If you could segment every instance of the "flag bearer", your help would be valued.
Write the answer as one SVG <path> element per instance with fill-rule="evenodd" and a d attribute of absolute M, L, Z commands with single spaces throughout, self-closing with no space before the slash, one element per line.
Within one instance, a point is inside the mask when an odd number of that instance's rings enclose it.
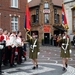
<path fill-rule="evenodd" d="M 29 41 L 30 45 L 29 56 L 30 59 L 31 57 L 33 64 L 34 65 L 32 69 L 34 69 L 38 68 L 38 64 L 37 59 L 38 56 L 37 56 L 39 53 L 39 45 L 38 40 L 35 34 L 33 32 L 32 37 L 31 36 Z"/>
<path fill-rule="evenodd" d="M 63 71 L 65 71 L 68 65 L 68 60 L 70 57 L 70 50 L 71 48 L 70 39 L 66 32 L 62 35 L 64 36 L 62 38 L 59 42 L 61 43 L 61 51 L 60 55 L 62 58 L 63 67 Z"/>

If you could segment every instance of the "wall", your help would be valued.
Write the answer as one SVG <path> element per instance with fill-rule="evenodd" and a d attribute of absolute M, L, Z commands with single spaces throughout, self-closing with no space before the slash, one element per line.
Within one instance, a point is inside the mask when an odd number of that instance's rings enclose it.
<path fill-rule="evenodd" d="M 27 0 L 19 0 L 18 6 L 20 7 L 18 8 L 12 8 L 11 6 L 11 2 L 10 1 L 12 0 L 0 0 L 0 14 L 1 12 L 0 19 L 0 27 L 4 28 L 2 29 L 8 29 L 6 30 L 11 31 L 11 16 L 18 16 L 19 20 L 19 25 L 18 26 L 20 31 L 22 31 L 24 37 L 25 34 L 24 29 L 24 20 L 25 12 L 25 8 Z"/>

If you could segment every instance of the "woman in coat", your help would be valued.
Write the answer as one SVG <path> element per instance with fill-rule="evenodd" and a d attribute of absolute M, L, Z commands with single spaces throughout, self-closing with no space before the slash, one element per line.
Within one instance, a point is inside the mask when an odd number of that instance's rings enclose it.
<path fill-rule="evenodd" d="M 37 58 L 39 53 L 39 46 L 38 39 L 37 39 L 35 34 L 33 32 L 32 37 L 31 36 L 29 40 L 28 40 L 30 45 L 29 50 L 29 58 L 32 59 L 33 65 L 34 65 L 32 69 L 34 69 L 38 68 Z"/>
<path fill-rule="evenodd" d="M 61 51 L 60 55 L 62 58 L 63 67 L 63 71 L 66 70 L 66 69 L 68 65 L 67 66 L 68 60 L 70 57 L 70 50 L 71 48 L 70 39 L 66 32 L 65 32 L 62 37 L 62 39 L 60 39 L 61 45 Z"/>

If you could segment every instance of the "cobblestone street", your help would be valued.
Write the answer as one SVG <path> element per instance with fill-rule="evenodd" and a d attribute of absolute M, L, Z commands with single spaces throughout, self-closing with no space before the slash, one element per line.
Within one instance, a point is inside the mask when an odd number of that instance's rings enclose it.
<path fill-rule="evenodd" d="M 65 71 L 62 71 L 62 62 L 60 56 L 60 48 L 59 47 L 41 46 L 40 49 L 40 54 L 38 58 L 38 60 L 39 68 L 35 70 L 32 70 L 33 65 L 32 64 L 31 59 L 29 59 L 28 55 L 29 51 L 27 47 L 27 61 L 23 63 L 21 64 L 23 65 L 17 65 L 17 67 L 13 68 L 9 68 L 3 69 L 5 73 L 3 74 L 6 75 L 75 75 L 75 53 L 74 55 L 75 52 L 73 47 L 72 46 L 72 51 L 71 58 L 69 60 L 67 71 L 63 72 Z"/>
<path fill-rule="evenodd" d="M 56 63 L 56 64 L 62 64 L 62 61 L 60 56 L 60 47 L 54 47 L 54 46 L 53 47 L 52 46 L 50 47 L 50 46 L 42 46 L 42 47 L 40 47 L 40 54 L 38 58 L 38 60 L 39 62 L 46 62 L 46 63 Z M 69 59 L 69 63 L 68 64 L 73 67 L 75 67 L 75 50 L 74 47 L 72 47 L 72 53 L 71 53 L 71 58 Z M 27 58 L 28 58 L 28 55 L 27 55 Z M 28 59 L 28 61 L 30 60 Z M 29 54 L 27 53 L 27 54 Z"/>

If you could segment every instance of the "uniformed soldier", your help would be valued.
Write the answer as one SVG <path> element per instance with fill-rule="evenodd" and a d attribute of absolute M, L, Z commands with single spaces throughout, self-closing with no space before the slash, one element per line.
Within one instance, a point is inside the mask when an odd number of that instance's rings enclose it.
<path fill-rule="evenodd" d="M 68 65 L 67 66 L 68 60 L 70 57 L 70 51 L 71 47 L 69 35 L 68 37 L 67 33 L 66 31 L 63 35 L 62 39 L 59 41 L 61 44 L 61 51 L 60 55 L 62 58 L 63 67 L 63 71 L 66 70 L 66 69 Z"/>
<path fill-rule="evenodd" d="M 10 63 L 10 67 L 14 67 L 15 66 L 14 61 L 15 54 L 16 44 L 16 31 L 12 31 L 12 34 L 10 36 L 10 42 L 12 49 L 11 50 Z"/>
<path fill-rule="evenodd" d="M 5 48 L 7 51 L 7 58 L 9 64 L 10 62 L 11 57 L 10 59 L 11 56 L 11 48 L 12 50 L 10 40 L 10 34 L 8 35 L 7 33 L 6 44 L 6 48 Z"/>
<path fill-rule="evenodd" d="M 29 40 L 30 45 L 29 56 L 29 58 L 31 58 L 34 66 L 33 67 L 32 69 L 34 69 L 38 68 L 37 57 L 39 56 L 37 56 L 39 53 L 39 46 L 38 39 L 37 39 L 35 34 L 33 33 L 31 38 L 30 36 L 30 42 Z"/>
<path fill-rule="evenodd" d="M 23 51 L 22 46 L 23 46 L 23 42 L 21 37 L 22 35 L 20 31 L 18 31 L 17 34 L 17 40 L 16 38 L 18 52 L 17 63 L 17 64 L 21 64 L 22 62 L 22 55 Z"/>
<path fill-rule="evenodd" d="M 2 60 L 2 51 L 4 47 L 3 43 L 5 42 L 1 42 L 4 40 L 4 36 L 2 36 L 3 30 L 4 29 L 0 28 L 0 74 L 3 73 L 1 68 Z"/>
<path fill-rule="evenodd" d="M 6 43 L 7 37 L 8 39 L 7 32 L 8 32 L 6 28 L 5 30 L 4 28 L 2 36 L 3 35 L 4 36 L 5 46 L 3 53 L 3 64 L 6 66 L 8 63 L 8 51 L 6 47 Z"/>

